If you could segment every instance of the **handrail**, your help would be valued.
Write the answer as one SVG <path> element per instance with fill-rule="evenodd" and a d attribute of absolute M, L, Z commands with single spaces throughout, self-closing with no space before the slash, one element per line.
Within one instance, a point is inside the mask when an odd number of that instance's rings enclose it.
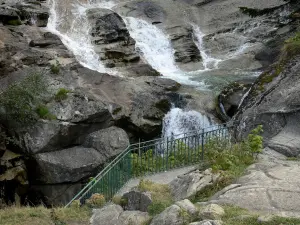
<path fill-rule="evenodd" d="M 226 130 L 230 127 L 227 123 L 204 128 L 200 130 L 196 130 L 180 134 L 175 135 L 171 138 L 160 138 L 152 140 L 134 144 L 129 145 L 126 149 L 117 156 L 102 170 L 88 183 L 87 183 L 81 191 L 77 194 L 74 197 L 65 207 L 70 206 L 73 201 L 77 200 L 82 201 L 98 184 L 104 179 L 103 183 L 107 177 L 107 175 L 109 179 L 109 172 L 114 170 L 121 166 L 125 166 L 123 160 L 131 153 L 138 150 L 142 149 L 142 152 L 146 151 L 150 149 L 155 150 L 155 148 L 160 147 L 166 148 L 167 154 L 159 159 L 168 170 L 168 151 L 174 154 L 179 154 L 173 149 L 175 144 L 180 141 L 187 145 L 188 151 L 188 157 L 190 157 L 190 154 L 201 154 L 203 159 L 204 149 L 204 139 L 213 134 L 217 134 L 218 130 L 220 136 L 220 131 Z M 117 180 L 119 186 L 123 184 L 137 174 L 131 174 L 126 179 L 122 178 L 123 181 Z M 189 147 L 190 142 L 197 146 L 197 152 L 190 152 Z M 107 189 L 115 187 L 106 187 Z M 154 159 L 152 155 L 152 162 Z M 126 170 L 132 170 L 130 168 Z M 201 145 L 199 144 L 201 140 Z M 122 171 L 117 171 L 120 173 Z M 121 176 L 120 174 L 117 175 Z M 187 157 L 187 155 L 184 156 Z"/>

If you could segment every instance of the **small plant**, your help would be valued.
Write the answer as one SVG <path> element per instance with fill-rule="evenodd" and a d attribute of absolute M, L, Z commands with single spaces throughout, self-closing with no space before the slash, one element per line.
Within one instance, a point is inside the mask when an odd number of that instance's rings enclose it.
<path fill-rule="evenodd" d="M 250 148 L 252 155 L 256 157 L 257 159 L 258 154 L 262 152 L 263 148 L 263 137 L 261 135 L 263 131 L 263 129 L 262 125 L 259 125 L 259 126 L 251 131 L 246 140 Z"/>
<path fill-rule="evenodd" d="M 53 74 L 59 74 L 60 70 L 60 65 L 58 61 L 56 59 L 56 63 L 52 64 L 51 65 L 50 69 Z"/>
<path fill-rule="evenodd" d="M 125 208 L 128 203 L 128 199 L 124 198 L 121 196 L 116 195 L 116 196 L 113 197 L 112 202 L 115 204 L 119 205 L 123 208 Z"/>
<path fill-rule="evenodd" d="M 36 111 L 40 118 L 48 120 L 55 120 L 56 118 L 56 116 L 55 116 L 50 113 L 48 108 L 46 107 L 48 106 L 42 105 L 41 105 L 37 107 Z"/>
<path fill-rule="evenodd" d="M 91 207 L 96 207 L 100 208 L 104 206 L 106 202 L 104 195 L 96 193 L 97 194 L 93 194 L 87 201 L 86 199 L 86 204 Z"/>
<path fill-rule="evenodd" d="M 80 208 L 81 205 L 80 200 L 75 200 L 71 203 L 70 207 L 73 208 Z"/>
<path fill-rule="evenodd" d="M 60 101 L 64 100 L 68 98 L 68 94 L 70 91 L 64 88 L 60 88 L 57 93 L 56 92 L 55 99 L 56 101 Z"/>
<path fill-rule="evenodd" d="M 10 127 L 14 126 L 19 127 L 30 125 L 36 122 L 38 116 L 36 111 L 36 107 L 41 104 L 46 93 L 48 92 L 47 83 L 42 74 L 38 73 L 34 73 L 29 75 L 24 79 L 20 82 L 10 85 L 4 92 L 0 93 L 0 116 L 1 120 L 11 122 Z"/>
<path fill-rule="evenodd" d="M 148 211 L 151 216 L 154 216 L 160 213 L 168 207 L 173 204 L 173 200 L 169 186 L 167 185 L 155 183 L 151 181 L 147 180 L 141 180 L 138 186 L 138 189 L 143 192 L 151 192 L 152 202 L 153 203 L 148 206 Z"/>

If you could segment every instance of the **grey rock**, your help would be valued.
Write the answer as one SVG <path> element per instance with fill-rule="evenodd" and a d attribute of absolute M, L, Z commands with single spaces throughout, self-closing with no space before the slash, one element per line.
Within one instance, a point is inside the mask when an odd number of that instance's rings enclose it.
<path fill-rule="evenodd" d="M 193 62 L 197 62 L 202 61 L 202 60 L 199 49 L 197 47 L 194 41 L 194 36 L 192 26 L 175 26 L 173 27 L 169 27 L 167 30 L 168 34 L 169 33 L 172 44 L 173 47 L 175 51 L 174 54 L 176 62 L 186 63 Z"/>
<path fill-rule="evenodd" d="M 222 225 L 223 223 L 222 221 L 218 220 L 202 220 L 204 221 L 190 223 L 189 225 Z"/>
<path fill-rule="evenodd" d="M 180 207 L 176 205 L 172 205 L 164 210 L 162 213 L 154 217 L 150 224 L 151 225 L 184 225 L 185 221 L 184 220 L 180 215 L 181 209 Z"/>
<path fill-rule="evenodd" d="M 172 181 L 169 185 L 173 196 L 175 200 L 179 200 L 188 198 L 195 195 L 197 192 L 204 188 L 208 186 L 210 186 L 218 179 L 219 175 L 217 174 L 212 174 L 211 170 L 207 170 L 203 172 L 197 171 L 192 172 L 182 176 L 180 176 Z"/>
<path fill-rule="evenodd" d="M 151 193 L 149 192 L 142 192 L 134 190 L 124 194 L 122 198 L 126 199 L 127 203 L 127 205 L 125 205 L 125 209 L 128 210 L 138 210 L 143 212 L 147 212 L 148 210 L 148 206 L 153 203 L 152 202 Z"/>
<path fill-rule="evenodd" d="M 206 219 L 215 220 L 221 219 L 222 216 L 226 214 L 225 213 L 224 209 L 220 206 L 216 204 L 211 204 L 204 207 L 204 208 L 200 210 L 200 214 L 199 214 L 202 219 Z"/>
<path fill-rule="evenodd" d="M 262 80 L 264 75 L 262 75 L 252 87 L 248 96 L 243 103 L 241 108 L 235 119 L 240 120 L 237 130 L 240 138 L 245 136 L 254 128 L 259 124 L 263 125 L 264 134 L 263 134 L 265 145 L 289 157 L 297 157 L 300 153 L 299 143 L 300 129 L 298 121 L 300 112 L 297 105 L 300 98 L 298 90 L 300 88 L 299 83 L 299 76 L 296 74 L 300 67 L 300 57 L 296 57 L 285 65 L 283 67 L 281 73 L 274 77 L 273 81 L 264 83 Z M 271 74 L 276 73 L 274 69 L 270 68 L 265 74 Z M 275 104 L 271 103 L 276 99 Z"/>
<path fill-rule="evenodd" d="M 266 214 L 273 214 L 279 216 L 287 216 L 300 217 L 298 209 L 300 208 L 299 200 L 299 192 L 298 188 L 299 184 L 299 180 L 295 179 L 299 171 L 299 162 L 297 161 L 293 162 L 282 159 L 276 159 L 272 154 L 271 157 L 268 156 L 261 158 L 259 163 L 254 164 L 247 169 L 246 174 L 236 181 L 236 185 L 231 188 L 227 188 L 227 190 L 221 191 L 212 197 L 214 203 L 219 204 L 229 204 L 238 206 L 249 210 Z"/>
<path fill-rule="evenodd" d="M 120 224 L 129 225 L 143 225 L 147 223 L 150 219 L 151 218 L 147 212 L 135 211 L 124 211 L 120 216 L 119 218 Z"/>
<path fill-rule="evenodd" d="M 83 186 L 81 183 L 73 184 L 64 184 L 34 185 L 30 186 L 29 193 L 28 191 L 27 197 L 31 205 L 32 204 L 37 205 L 41 204 L 41 202 L 47 206 L 51 207 L 56 206 L 60 207 L 63 205 L 65 205 L 70 202 L 77 193 L 79 193 Z"/>
<path fill-rule="evenodd" d="M 78 147 L 70 148 L 58 151 L 45 153 L 36 154 L 34 159 L 35 163 L 30 165 L 31 169 L 31 173 L 35 175 L 34 183 L 39 182 L 47 184 L 54 184 L 71 182 L 73 183 L 92 176 L 97 172 L 98 172 L 99 166 L 103 164 L 107 158 L 99 153 L 97 150 L 90 148 Z"/>
<path fill-rule="evenodd" d="M 122 152 L 129 146 L 129 139 L 127 134 L 123 129 L 116 127 L 111 127 L 109 128 L 100 130 L 92 133 L 88 135 L 83 143 L 83 146 L 87 148 L 93 148 L 100 152 L 101 154 L 107 158 L 113 157 Z"/>
<path fill-rule="evenodd" d="M 100 209 L 95 209 L 93 210 L 93 214 L 90 220 L 90 224 L 93 225 L 133 225 L 131 224 L 138 225 L 142 225 L 149 221 L 150 217 L 147 212 L 133 211 L 123 211 L 123 209 L 118 205 L 111 204 Z"/>
<path fill-rule="evenodd" d="M 100 209 L 95 209 L 93 210 L 93 214 L 90 220 L 90 224 L 93 225 L 119 225 L 123 224 L 119 220 L 120 215 L 123 213 L 123 210 L 121 206 L 112 204 L 104 207 Z"/>
<path fill-rule="evenodd" d="M 197 216 L 198 212 L 198 210 L 195 206 L 190 200 L 186 199 L 179 201 L 174 204 L 178 206 L 182 209 L 189 213 L 193 218 Z"/>
<path fill-rule="evenodd" d="M 125 23 L 121 17 L 116 13 L 108 9 L 90 9 L 87 13 L 89 21 L 91 25 L 90 35 L 92 36 L 92 43 L 94 44 L 96 51 L 99 55 L 102 62 L 110 67 L 128 67 L 127 75 L 132 76 L 139 76 L 152 75 L 156 76 L 157 72 L 148 65 L 143 63 L 140 58 L 139 54 L 135 51 L 135 41 L 130 35 Z M 143 71 L 139 71 L 137 68 L 137 64 L 143 68 Z"/>

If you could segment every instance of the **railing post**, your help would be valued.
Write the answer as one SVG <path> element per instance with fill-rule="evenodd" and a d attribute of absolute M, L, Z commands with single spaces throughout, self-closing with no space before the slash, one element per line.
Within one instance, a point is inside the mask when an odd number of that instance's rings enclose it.
<path fill-rule="evenodd" d="M 201 142 L 201 146 L 202 150 L 201 155 L 201 160 L 204 160 L 204 129 L 202 129 Z"/>
<path fill-rule="evenodd" d="M 168 169 L 168 157 L 169 143 L 169 139 L 167 136 L 167 149 L 166 150 L 167 152 L 165 158 L 166 156 L 166 172 Z"/>

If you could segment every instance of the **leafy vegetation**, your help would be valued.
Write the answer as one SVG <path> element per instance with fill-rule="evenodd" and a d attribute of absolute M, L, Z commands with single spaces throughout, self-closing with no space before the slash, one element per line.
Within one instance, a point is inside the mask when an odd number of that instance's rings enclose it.
<path fill-rule="evenodd" d="M 42 74 L 38 73 L 33 74 L 29 75 L 19 83 L 15 83 L 9 86 L 4 92 L 0 93 L 0 117 L 2 121 L 8 121 L 16 126 L 25 126 L 34 123 L 38 119 L 38 115 L 36 110 L 36 106 L 42 104 L 43 100 L 43 96 L 48 92 L 47 85 Z"/>
<path fill-rule="evenodd" d="M 39 105 L 36 109 L 36 111 L 40 118 L 49 120 L 53 120 L 56 119 L 56 116 L 55 116 L 49 112 L 49 108 L 48 110 L 47 106 L 43 105 Z"/>
<path fill-rule="evenodd" d="M 11 225 L 15 224 L 30 225 L 54 225 L 52 224 L 59 225 L 57 224 L 64 225 L 76 223 L 85 224 L 89 224 L 89 220 L 91 215 L 91 211 L 88 207 L 74 208 L 57 208 L 49 209 L 42 207 L 8 207 L 0 210 L 0 220 L 1 225 Z"/>
<path fill-rule="evenodd" d="M 215 139 L 210 140 L 205 146 L 206 151 L 205 158 L 208 162 L 213 171 L 221 173 L 221 177 L 215 183 L 208 187 L 201 190 L 191 199 L 193 202 L 197 202 L 206 201 L 212 196 L 216 193 L 232 183 L 236 179 L 243 174 L 243 173 L 248 166 L 255 162 L 258 154 L 262 152 L 263 146 L 263 139 L 261 135 L 263 131 L 262 127 L 260 124 L 259 126 L 250 132 L 250 133 L 244 141 L 237 143 L 233 143 L 225 140 Z"/>
<path fill-rule="evenodd" d="M 286 40 L 282 49 L 281 52 L 279 61 L 267 71 L 262 74 L 259 78 L 257 84 L 257 90 L 263 92 L 265 89 L 264 85 L 271 83 L 274 79 L 280 75 L 288 61 L 294 57 L 300 54 L 300 32 L 298 32 L 292 37 Z M 254 93 L 257 94 L 259 93 Z"/>
<path fill-rule="evenodd" d="M 150 149 L 140 155 L 136 153 L 131 154 L 132 162 L 132 172 L 134 176 L 141 176 L 150 173 L 163 171 L 168 169 L 177 168 L 185 165 L 189 165 L 200 161 L 201 148 L 199 147 L 194 148 L 189 146 L 182 140 L 176 140 L 169 143 L 168 150 L 168 154 L 161 154 L 157 153 L 152 149 Z"/>
<path fill-rule="evenodd" d="M 156 215 L 160 213 L 166 208 L 173 204 L 173 200 L 170 189 L 168 185 L 154 183 L 154 182 L 147 180 L 141 180 L 138 186 L 138 189 L 143 192 L 147 191 L 151 192 L 152 200 L 152 204 L 148 207 L 148 211 L 151 216 L 152 216 Z"/>
<path fill-rule="evenodd" d="M 59 74 L 60 70 L 60 65 L 58 61 L 56 61 L 53 65 L 52 63 L 50 69 L 53 74 Z"/>
<path fill-rule="evenodd" d="M 55 99 L 56 101 L 60 101 L 64 100 L 68 98 L 68 94 L 70 91 L 64 88 L 60 88 L 57 93 L 56 92 Z"/>

